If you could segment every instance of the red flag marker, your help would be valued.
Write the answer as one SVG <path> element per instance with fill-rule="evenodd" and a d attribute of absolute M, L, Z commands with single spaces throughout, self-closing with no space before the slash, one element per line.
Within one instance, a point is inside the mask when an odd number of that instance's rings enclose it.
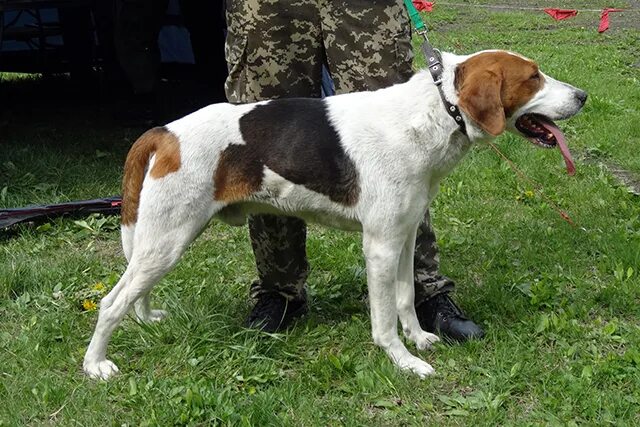
<path fill-rule="evenodd" d="M 578 11 L 576 10 L 563 9 L 553 8 L 547 8 L 542 10 L 546 13 L 552 17 L 556 20 L 562 20 L 577 16 Z"/>
<path fill-rule="evenodd" d="M 612 12 L 620 12 L 624 9 L 607 8 L 603 10 L 602 9 L 600 23 L 599 25 L 598 32 L 601 33 L 605 32 L 609 27 L 609 13 Z"/>
<path fill-rule="evenodd" d="M 436 2 L 431 2 L 423 0 L 412 0 L 413 4 L 416 8 L 418 11 L 422 11 L 431 12 L 435 3 Z"/>

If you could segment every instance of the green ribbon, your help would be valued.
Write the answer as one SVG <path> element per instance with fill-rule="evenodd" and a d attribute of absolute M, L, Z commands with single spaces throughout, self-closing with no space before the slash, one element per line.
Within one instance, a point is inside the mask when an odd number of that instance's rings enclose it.
<path fill-rule="evenodd" d="M 410 18 L 414 25 L 416 31 L 426 31 L 426 27 L 419 13 L 413 4 L 412 0 L 404 0 L 405 5 L 408 11 Z"/>

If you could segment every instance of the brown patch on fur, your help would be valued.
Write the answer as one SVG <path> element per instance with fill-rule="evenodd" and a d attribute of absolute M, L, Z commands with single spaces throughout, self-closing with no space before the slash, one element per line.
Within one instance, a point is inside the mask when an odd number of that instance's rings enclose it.
<path fill-rule="evenodd" d="M 155 161 L 150 173 L 153 178 L 157 179 L 165 176 L 170 173 L 175 172 L 180 169 L 180 160 L 179 141 L 175 135 L 163 127 L 156 127 L 145 132 L 132 146 L 127 156 L 125 164 L 123 181 L 122 224 L 128 225 L 136 222 L 140 195 L 145 175 L 145 170 L 149 162 L 150 157 L 155 153 Z"/>
<path fill-rule="evenodd" d="M 250 161 L 243 161 L 243 157 L 242 147 L 231 145 L 221 153 L 214 176 L 214 199 L 219 201 L 231 203 L 242 200 L 260 189 L 262 179 L 263 169 L 260 162 Z"/>
<path fill-rule="evenodd" d="M 543 85 L 543 77 L 539 74 L 537 65 L 533 62 L 515 55 L 504 52 L 487 52 L 471 57 L 456 68 L 455 86 L 459 93 L 459 105 L 483 130 L 494 136 L 503 132 L 506 126 L 506 119 L 536 95 Z"/>
<path fill-rule="evenodd" d="M 154 164 L 149 174 L 156 179 L 162 178 L 170 173 L 178 171 L 181 165 L 180 148 L 178 139 L 175 135 L 164 128 L 154 128 L 164 130 L 164 132 L 159 133 L 156 147 Z"/>

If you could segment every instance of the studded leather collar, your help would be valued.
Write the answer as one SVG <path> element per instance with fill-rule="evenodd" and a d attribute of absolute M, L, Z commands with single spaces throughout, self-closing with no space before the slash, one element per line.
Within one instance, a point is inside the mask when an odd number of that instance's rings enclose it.
<path fill-rule="evenodd" d="M 463 134 L 467 136 L 466 125 L 463 119 L 462 115 L 458 106 L 449 102 L 442 88 L 442 79 L 443 69 L 441 53 L 432 47 L 425 34 L 423 34 L 425 40 L 422 47 L 428 67 L 435 84 L 437 87 L 441 98 L 449 115 L 455 120 Z"/>

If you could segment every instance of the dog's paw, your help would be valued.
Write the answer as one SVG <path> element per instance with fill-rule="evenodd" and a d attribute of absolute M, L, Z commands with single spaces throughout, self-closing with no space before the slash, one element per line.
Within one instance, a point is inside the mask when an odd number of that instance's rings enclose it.
<path fill-rule="evenodd" d="M 115 364 L 109 360 L 104 360 L 93 362 L 84 362 L 83 369 L 86 375 L 94 379 L 99 379 L 106 380 L 119 372 L 119 370 Z"/>
<path fill-rule="evenodd" d="M 153 309 L 155 310 L 151 310 L 148 317 L 145 321 L 148 322 L 158 322 L 163 320 L 167 317 L 168 317 L 169 313 L 168 311 L 159 309 Z"/>
<path fill-rule="evenodd" d="M 415 340 L 414 339 L 417 349 L 421 351 L 431 347 L 431 345 L 441 340 L 437 335 L 425 331 L 421 331 L 421 332 Z"/>
<path fill-rule="evenodd" d="M 415 374 L 424 379 L 428 376 L 435 374 L 434 368 L 429 364 L 417 357 L 411 356 L 397 362 L 398 367 L 399 367 L 403 370 L 409 371 Z"/>
<path fill-rule="evenodd" d="M 146 313 L 143 314 L 136 312 L 136 319 L 141 323 L 152 323 L 159 322 L 165 319 L 169 315 L 168 311 L 157 309 L 153 309 L 155 310 L 150 310 Z"/>

